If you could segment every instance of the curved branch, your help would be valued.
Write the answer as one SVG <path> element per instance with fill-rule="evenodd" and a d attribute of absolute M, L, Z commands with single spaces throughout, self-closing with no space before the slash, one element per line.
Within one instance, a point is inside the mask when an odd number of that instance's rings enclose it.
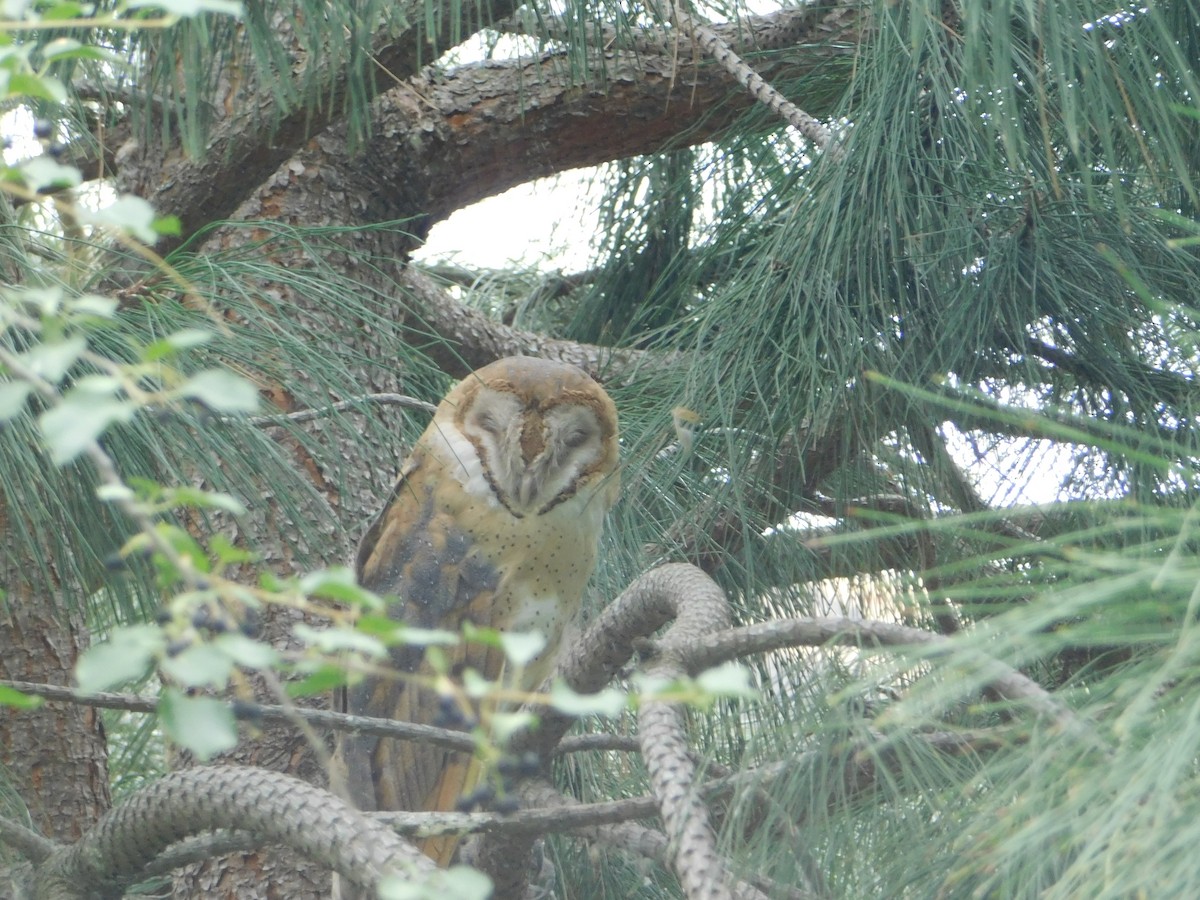
<path fill-rule="evenodd" d="M 639 706 L 638 719 L 642 753 L 667 832 L 672 865 L 689 900 L 732 900 L 729 875 L 717 851 L 715 831 L 711 827 L 707 810 L 696 789 L 696 768 L 689 752 L 684 724 L 674 704 L 647 697 Z M 729 605 L 721 589 L 705 575 L 703 582 L 682 568 L 664 586 L 662 602 L 671 605 L 675 620 L 644 671 L 649 678 L 672 682 L 685 675 L 685 651 L 690 644 L 726 630 L 730 623 Z"/>
<path fill-rule="evenodd" d="M 146 198 L 160 212 L 177 214 L 183 223 L 182 235 L 165 240 L 159 250 L 173 248 L 207 224 L 231 216 L 237 207 L 312 136 L 331 125 L 345 131 L 341 118 L 350 81 L 347 69 L 331 69 L 321 74 L 320 104 L 297 104 L 276 119 L 279 90 L 266 90 L 259 99 L 248 89 L 229 102 L 238 111 L 216 126 L 202 156 L 170 156 L 157 147 L 140 148 L 132 142 L 124 149 L 121 178 L 125 188 Z M 367 92 L 378 93 L 419 72 L 432 46 L 449 47 L 460 41 L 458 16 L 436 16 L 429 30 L 414 24 L 426 22 L 420 2 L 409 1 L 408 22 L 415 23 L 398 33 L 379 32 L 369 55 L 384 74 L 365 83 Z M 481 22 L 511 14 L 517 5 L 511 0 L 482 0 L 475 12 Z M 294 78 L 303 78 L 304 65 L 296 65 Z M 262 125 L 274 121 L 273 129 Z"/>
<path fill-rule="evenodd" d="M 235 829 L 251 833 L 263 843 L 283 844 L 331 867 L 354 884 L 372 889 L 388 873 L 409 874 L 415 868 L 432 870 L 432 864 L 410 844 L 330 794 L 296 778 L 263 769 L 215 766 L 176 771 L 137 793 L 104 816 L 78 843 L 57 851 L 36 869 L 37 893 L 30 896 L 63 898 L 80 897 L 115 897 L 172 844 L 215 829 Z"/>

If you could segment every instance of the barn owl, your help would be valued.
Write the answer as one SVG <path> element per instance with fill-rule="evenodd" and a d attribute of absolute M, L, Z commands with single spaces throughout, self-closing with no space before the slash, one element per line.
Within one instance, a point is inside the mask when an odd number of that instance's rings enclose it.
<path fill-rule="evenodd" d="M 495 362 L 466 377 L 448 393 L 402 468 L 388 503 L 362 539 L 355 564 L 361 585 L 393 599 L 388 615 L 414 626 L 457 631 L 464 621 L 505 631 L 538 631 L 546 638 L 546 647 L 524 671 L 520 688 L 534 690 L 548 674 L 565 626 L 575 614 L 596 559 L 603 519 L 618 495 L 618 437 L 615 405 L 598 383 L 573 365 L 519 356 Z M 351 799 L 365 810 L 450 810 L 476 775 L 464 755 L 417 743 L 350 735 L 338 751 Z M 345 711 L 429 724 L 436 720 L 440 697 L 414 681 L 370 678 L 345 690 Z M 496 681 L 505 665 L 499 649 L 466 645 L 455 660 Z M 392 664 L 402 672 L 423 672 L 422 649 L 401 647 L 392 650 Z M 457 842 L 436 839 L 423 847 L 438 863 L 447 864 Z"/>

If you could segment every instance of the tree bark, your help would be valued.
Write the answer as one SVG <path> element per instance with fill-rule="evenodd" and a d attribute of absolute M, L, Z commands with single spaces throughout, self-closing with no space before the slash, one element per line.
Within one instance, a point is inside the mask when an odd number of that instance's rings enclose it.
<path fill-rule="evenodd" d="M 64 842 L 77 840 L 110 806 L 106 740 L 99 710 L 82 706 L 57 704 L 33 713 L 0 706 L 0 745 L 10 789 L 26 801 L 30 825 L 44 835 Z M 72 682 L 75 662 L 88 643 L 81 611 L 68 605 L 61 590 L 62 582 L 49 556 L 39 561 L 26 556 L 14 534 L 13 512 L 8 511 L 5 494 L 0 489 L 0 590 L 5 594 L 0 604 L 0 678 L 62 684 Z M 61 589 L 45 593 L 30 583 L 45 566 Z"/>

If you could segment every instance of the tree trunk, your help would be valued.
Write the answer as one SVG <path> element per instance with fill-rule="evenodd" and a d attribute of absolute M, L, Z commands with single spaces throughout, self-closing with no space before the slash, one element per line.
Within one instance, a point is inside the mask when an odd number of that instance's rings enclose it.
<path fill-rule="evenodd" d="M 63 842 L 77 840 L 110 806 L 106 741 L 99 710 L 78 705 L 54 703 L 34 714 L 0 706 L 0 748 L 11 790 L 26 801 L 31 826 L 44 835 Z M 76 660 L 87 645 L 87 634 L 79 608 L 68 603 L 52 561 L 27 558 L 14 534 L 16 524 L 0 490 L 0 589 L 5 595 L 0 607 L 0 679 L 70 685 Z M 30 583 L 45 566 L 61 589 L 45 592 Z"/>

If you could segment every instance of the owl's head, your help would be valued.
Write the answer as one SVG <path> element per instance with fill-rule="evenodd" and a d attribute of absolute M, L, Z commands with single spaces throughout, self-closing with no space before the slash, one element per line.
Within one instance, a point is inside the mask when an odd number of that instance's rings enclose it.
<path fill-rule="evenodd" d="M 492 363 L 467 376 L 447 397 L 438 413 L 452 415 L 455 428 L 475 449 L 485 481 L 497 500 L 515 516 L 542 515 L 574 496 L 611 507 L 617 493 L 618 436 L 616 407 L 602 387 L 582 370 L 569 364 L 528 357 L 513 357 Z"/>

